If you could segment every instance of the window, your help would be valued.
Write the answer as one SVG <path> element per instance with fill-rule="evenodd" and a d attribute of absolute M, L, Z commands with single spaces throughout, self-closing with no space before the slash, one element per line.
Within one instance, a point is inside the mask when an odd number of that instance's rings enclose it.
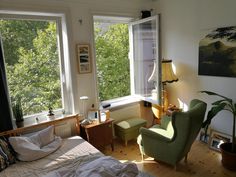
<path fill-rule="evenodd" d="M 161 85 L 162 85 L 160 76 L 161 76 L 161 63 L 159 51 L 159 33 L 158 20 L 158 16 L 154 16 L 130 23 L 130 31 L 131 35 L 130 40 L 131 66 L 132 73 L 131 76 L 131 85 L 132 90 L 131 91 L 133 95 L 138 95 L 144 98 L 151 97 L 156 100 L 160 103 L 161 100 L 160 95 Z"/>
<path fill-rule="evenodd" d="M 159 100 L 160 81 L 159 76 L 156 76 L 154 81 L 149 79 L 152 75 L 155 62 L 158 70 L 160 73 L 158 46 L 159 45 L 158 38 L 158 21 L 157 16 L 152 17 L 135 22 L 129 23 L 130 19 L 128 19 L 117 17 L 109 17 L 95 16 L 94 19 L 95 39 L 96 51 L 96 62 L 99 93 L 100 102 L 101 101 L 132 95 L 137 95 L 143 98 L 153 96 L 152 94 L 155 93 L 155 100 Z"/>
<path fill-rule="evenodd" d="M 65 39 L 67 34 L 63 26 L 65 22 L 62 15 L 53 14 L 53 16 L 48 16 L 48 14 L 40 15 L 35 14 L 25 15 L 19 14 L 17 16 L 15 11 L 12 15 L 6 14 L 0 12 L 0 32 L 2 37 L 6 68 L 9 94 L 12 102 L 21 99 L 24 117 L 31 117 L 35 115 L 45 114 L 45 110 L 47 112 L 50 106 L 55 111 L 64 109 L 68 113 L 73 112 L 72 107 L 70 110 L 71 104 L 68 100 L 73 96 L 68 94 L 67 89 L 70 91 L 71 87 L 67 78 L 70 73 L 67 68 L 64 67 L 65 63 L 68 62 L 68 55 L 67 48 Z"/>
<path fill-rule="evenodd" d="M 129 51 L 129 37 L 128 24 L 120 21 L 119 22 L 120 18 L 110 17 L 106 17 L 94 16 L 94 29 L 96 52 L 96 57 L 97 79 L 98 83 L 99 97 L 100 101 L 108 100 L 126 96 L 130 95 L 130 67 L 128 55 Z"/>

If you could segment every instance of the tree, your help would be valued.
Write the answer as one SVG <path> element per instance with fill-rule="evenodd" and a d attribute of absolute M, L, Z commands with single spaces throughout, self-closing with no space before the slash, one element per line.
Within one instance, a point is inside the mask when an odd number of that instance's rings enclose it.
<path fill-rule="evenodd" d="M 62 107 L 61 102 L 60 70 L 59 65 L 57 45 L 56 24 L 53 22 L 48 22 L 48 26 L 45 30 L 39 29 L 35 38 L 32 43 L 32 48 L 28 50 L 27 48 L 21 47 L 18 50 L 19 58 L 18 62 L 13 65 L 7 64 L 7 76 L 10 89 L 10 96 L 14 99 L 21 98 L 24 115 L 28 115 L 41 112 L 41 111 L 46 110 L 50 107 L 57 108 Z"/>
<path fill-rule="evenodd" d="M 101 101 L 115 98 L 130 95 L 130 79 L 129 62 L 128 55 L 129 49 L 128 26 L 125 24 L 113 24 L 106 28 L 101 28 L 101 24 L 95 23 L 95 34 L 96 54 L 97 72 L 99 92 L 99 96 Z"/>
<path fill-rule="evenodd" d="M 236 41 L 236 27 L 234 26 L 229 26 L 231 27 L 226 27 L 218 28 L 210 33 L 210 35 L 209 33 L 206 37 L 213 39 L 219 39 L 217 38 L 221 39 L 225 38 L 226 39 L 229 41 L 233 42 Z"/>
<path fill-rule="evenodd" d="M 46 21 L 42 21 L 22 20 L 11 20 L 13 19 L 8 20 L 4 19 L 0 19 L 0 33 L 1 33 L 4 46 L 5 61 L 10 65 L 14 65 L 19 59 L 19 47 L 21 47 L 27 50 L 33 49 L 32 48 L 33 44 L 33 40 L 37 37 L 39 29 L 40 30 L 44 30 L 48 27 L 48 22 Z"/>

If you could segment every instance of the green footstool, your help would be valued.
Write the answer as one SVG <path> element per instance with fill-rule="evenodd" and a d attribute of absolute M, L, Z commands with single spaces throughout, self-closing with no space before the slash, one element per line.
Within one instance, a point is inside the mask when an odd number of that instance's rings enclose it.
<path fill-rule="evenodd" d="M 133 119 L 129 119 L 116 123 L 115 124 L 115 132 L 116 136 L 125 141 L 125 145 L 127 146 L 127 143 L 129 140 L 137 138 L 139 134 L 139 129 L 146 126 L 147 121 L 141 118 L 131 118 Z"/>

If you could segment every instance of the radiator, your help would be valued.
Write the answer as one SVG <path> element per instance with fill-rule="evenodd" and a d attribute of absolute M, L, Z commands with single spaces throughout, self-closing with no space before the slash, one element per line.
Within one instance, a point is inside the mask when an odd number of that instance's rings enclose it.
<path fill-rule="evenodd" d="M 62 124 L 57 124 L 55 127 L 55 133 L 56 135 L 61 137 L 64 138 L 72 136 L 71 124 L 69 123 L 60 123 Z"/>

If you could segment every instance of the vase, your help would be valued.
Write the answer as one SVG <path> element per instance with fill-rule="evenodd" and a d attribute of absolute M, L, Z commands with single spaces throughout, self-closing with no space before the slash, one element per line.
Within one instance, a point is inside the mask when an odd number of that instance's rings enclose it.
<path fill-rule="evenodd" d="M 24 127 L 24 121 L 17 121 L 15 122 L 17 127 L 18 128 Z"/>
<path fill-rule="evenodd" d="M 228 169 L 234 171 L 236 171 L 236 154 L 235 152 L 231 152 L 232 144 L 233 143 L 224 143 L 220 145 L 220 147 L 222 155 L 222 161 L 221 161 L 223 166 Z"/>

